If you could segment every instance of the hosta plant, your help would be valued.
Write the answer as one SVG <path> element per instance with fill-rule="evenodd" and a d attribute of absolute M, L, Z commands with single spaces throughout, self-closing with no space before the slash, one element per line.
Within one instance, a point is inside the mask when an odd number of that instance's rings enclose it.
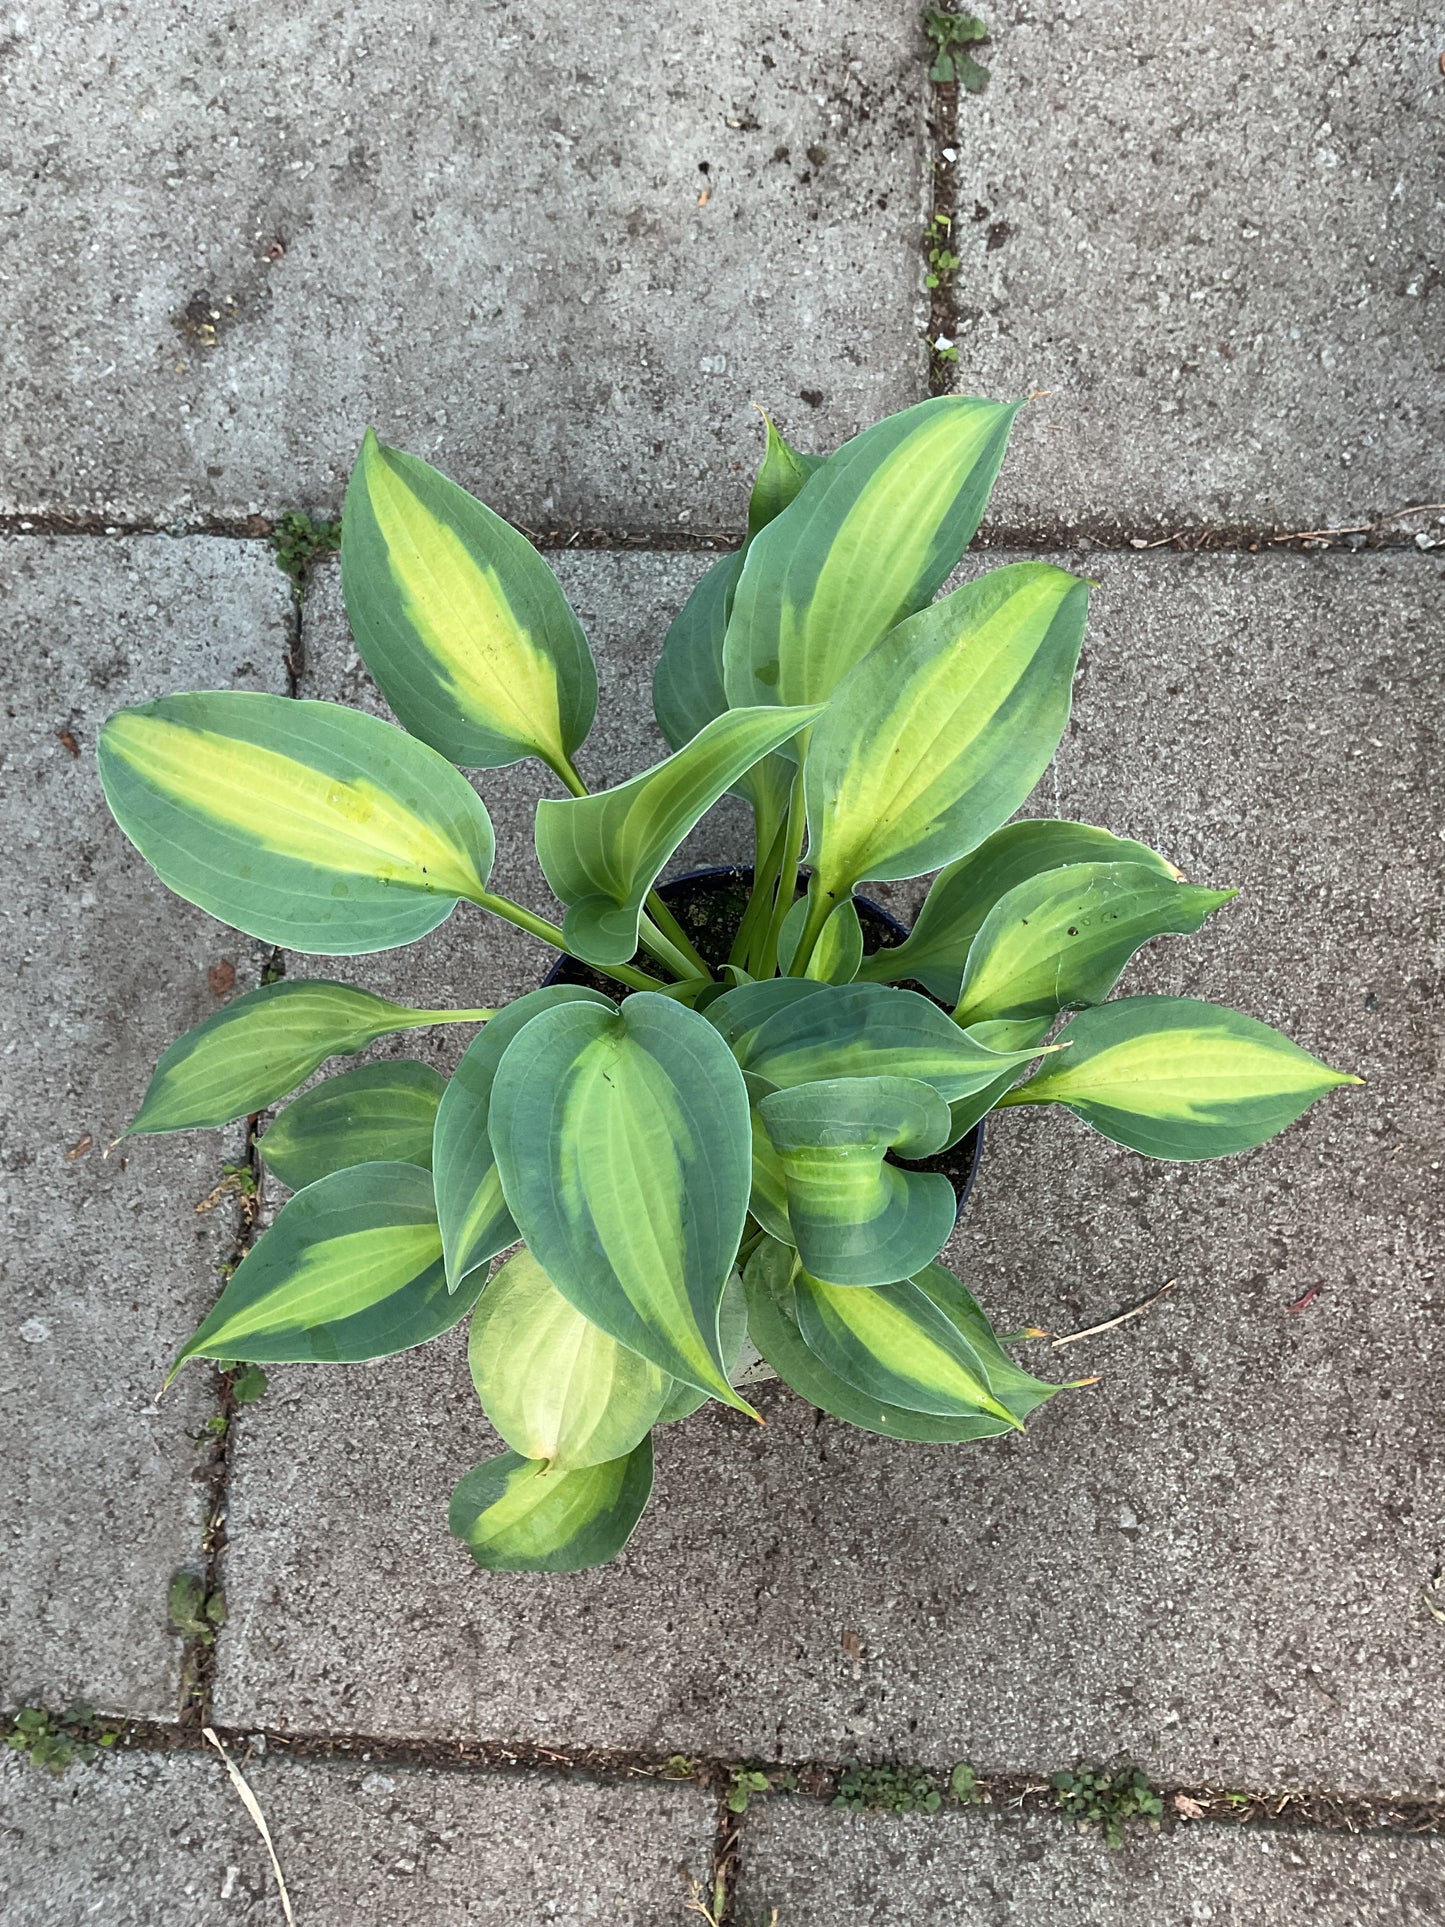
<path fill-rule="evenodd" d="M 423 462 L 366 437 L 344 503 L 341 576 L 356 647 L 403 727 L 333 704 L 227 691 L 176 695 L 115 714 L 99 743 L 104 788 L 119 825 L 171 890 L 264 943 L 309 956 L 353 955 L 414 943 L 463 904 L 515 924 L 590 967 L 591 981 L 545 984 L 499 1010 L 488 1006 L 482 924 L 475 1009 L 413 1009 L 303 969 L 237 998 L 164 1053 L 131 1132 L 217 1127 L 283 1106 L 258 1141 L 262 1159 L 293 1193 L 179 1356 L 228 1362 L 366 1361 L 418 1345 L 469 1318 L 470 1367 L 485 1414 L 508 1449 L 466 1475 L 451 1499 L 451 1526 L 484 1568 L 572 1571 L 615 1555 L 638 1520 L 652 1486 L 652 1432 L 712 1399 L 756 1417 L 740 1382 L 758 1359 L 825 1413 L 900 1440 L 967 1441 L 1014 1431 L 1056 1390 L 1013 1363 L 968 1287 L 938 1260 L 956 1217 L 949 1177 L 919 1166 L 1002 1107 L 1062 1107 L 1134 1153 L 1169 1159 L 1211 1159 L 1267 1140 L 1344 1077 L 1260 1022 L 1191 998 L 1109 995 L 1138 947 L 1165 932 L 1192 932 L 1233 893 L 1193 885 L 1153 849 L 1086 824 L 1015 816 L 1051 760 L 1067 722 L 1091 584 L 1043 561 L 1006 565 L 939 596 L 979 523 L 1016 410 L 981 400 L 939 397 L 882 421 L 825 459 L 798 454 L 770 427 L 743 548 L 710 567 L 666 634 L 654 680 L 655 715 L 673 753 L 620 786 L 589 794 L 575 760 L 593 725 L 598 685 L 588 642 L 553 573 L 522 535 Z M 700 945 L 654 888 L 689 830 L 729 791 L 752 806 L 752 894 L 735 930 Z M 485 772 L 531 757 L 561 789 L 536 804 L 535 847 L 561 923 L 494 892 Z M 291 1096 L 330 1060 L 442 1023 L 476 1027 L 452 1079 L 405 1055 L 383 1055 Z M 865 883 L 938 873 L 906 942 L 868 950 L 854 895 Z"/>

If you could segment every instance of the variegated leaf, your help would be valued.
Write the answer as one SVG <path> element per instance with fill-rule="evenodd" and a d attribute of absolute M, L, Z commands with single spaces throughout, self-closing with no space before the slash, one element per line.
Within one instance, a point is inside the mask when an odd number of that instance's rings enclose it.
<path fill-rule="evenodd" d="M 830 1078 L 898 1077 L 920 1079 L 950 1103 L 986 1086 L 1037 1054 L 1029 1049 L 1001 1052 L 986 1048 L 919 993 L 881 986 L 853 984 L 845 986 L 820 986 L 815 994 L 787 1001 L 779 997 L 772 1014 L 753 1024 L 744 1024 L 735 1013 L 766 1008 L 766 1001 L 750 995 L 764 986 L 745 986 L 710 1005 L 706 1015 L 714 1023 L 737 1031 L 731 1045 L 743 1069 L 777 1089 Z"/>
<path fill-rule="evenodd" d="M 483 1283 L 482 1275 L 455 1297 L 447 1294 L 430 1174 L 412 1163 L 380 1162 L 342 1169 L 296 1193 L 236 1270 L 214 1308 L 179 1355 L 176 1366 L 197 1355 L 228 1362 L 351 1362 L 383 1357 L 420 1344 L 451 1328 L 469 1311 Z"/>
<path fill-rule="evenodd" d="M 954 1226 L 957 1200 L 945 1176 L 903 1170 L 885 1160 L 891 1150 L 906 1158 L 923 1158 L 942 1147 L 949 1132 L 949 1107 L 930 1085 L 909 1078 L 883 1076 L 826 1080 L 775 1092 L 761 1099 L 756 1110 L 776 1151 L 785 1182 L 790 1236 L 807 1271 L 843 1287 L 869 1287 L 907 1276 L 936 1257 Z"/>
<path fill-rule="evenodd" d="M 431 1066 L 417 1060 L 391 1059 L 341 1073 L 301 1096 L 284 1108 L 256 1145 L 270 1172 L 294 1191 L 329 1175 L 353 1165 L 380 1162 L 406 1162 L 431 1170 L 435 1119 L 446 1082 Z"/>
<path fill-rule="evenodd" d="M 489 1571 L 576 1572 L 608 1562 L 623 1548 L 646 1505 L 652 1486 L 653 1457 L 650 1437 L 644 1439 L 623 1459 L 569 1471 L 551 1471 L 510 1451 L 481 1463 L 462 1479 L 453 1493 L 449 1511 L 449 1530 L 466 1544 L 477 1566 Z"/>
<path fill-rule="evenodd" d="M 733 704 L 804 704 L 827 700 L 850 669 L 899 621 L 930 602 L 973 537 L 998 470 L 1016 408 L 964 397 L 938 397 L 891 416 L 846 443 L 813 474 L 795 500 L 753 539 L 736 586 L 724 649 L 725 686 Z"/>
<path fill-rule="evenodd" d="M 489 1130 L 507 1205 L 525 1241 L 560 1292 L 588 1319 L 668 1373 L 750 1413 L 728 1382 L 719 1329 L 720 1300 L 742 1236 L 750 1185 L 748 1100 L 741 1073 L 721 1037 L 704 1017 L 664 997 L 638 992 L 615 1011 L 589 1003 L 568 1004 L 540 1012 L 508 1046 L 492 1086 Z"/>
<path fill-rule="evenodd" d="M 483 900 L 493 857 L 493 833 L 486 810 L 466 779 L 437 753 L 387 722 L 337 705 L 246 692 L 180 694 L 114 714 L 101 731 L 98 762 L 108 803 L 122 829 L 167 885 L 183 898 L 260 940 L 315 954 L 360 954 L 415 941 L 445 920 L 459 899 Z"/>
<path fill-rule="evenodd" d="M 1089 585 L 1049 564 L 1024 563 L 996 570 L 898 625 L 849 675 L 813 732 L 804 779 L 817 914 L 864 880 L 912 877 L 956 859 L 997 829 L 1024 801 L 1050 762 L 1068 719 L 1072 681 L 1083 637 Z"/>
<path fill-rule="evenodd" d="M 597 680 L 590 648 L 556 578 L 529 541 L 484 505 L 423 461 L 385 446 L 368 430 L 347 491 L 342 526 L 342 581 L 348 615 L 360 654 L 391 706 L 409 731 L 457 765 L 489 769 L 535 754 L 561 775 L 589 731 L 596 710 Z"/>
<path fill-rule="evenodd" d="M 496 1431 L 513 1451 L 558 1473 L 625 1457 L 650 1432 L 674 1386 L 670 1376 L 592 1324 L 557 1290 L 530 1252 L 523 1248 L 500 1268 L 484 1290 L 470 1324 L 468 1355 L 471 1374 L 481 1404 Z"/>
<path fill-rule="evenodd" d="M 686 747 L 623 786 L 586 797 L 541 800 L 536 811 L 536 845 L 541 866 L 551 888 L 567 909 L 564 930 L 568 945 L 576 956 L 599 965 L 623 964 L 636 952 L 642 905 L 668 859 L 696 823 L 743 772 L 815 718 L 816 709 L 734 709 L 709 724 Z"/>
<path fill-rule="evenodd" d="M 1032 1079 L 1001 1099 L 1001 1105 L 1062 1103 L 1103 1135 L 1150 1157 L 1178 1160 L 1208 1159 L 1251 1148 L 1281 1132 L 1328 1089 L 1362 1080 L 1328 1067 L 1272 1028 L 1240 1013 L 1188 998 L 1145 996 L 1122 999 L 1080 1012 L 1059 1036 L 1063 1048 Z"/>
<path fill-rule="evenodd" d="M 947 1416 L 993 1416 L 1020 1430 L 1023 1421 L 989 1389 L 986 1366 L 969 1339 L 919 1286 L 906 1279 L 868 1289 L 852 1289 L 822 1282 L 800 1267 L 793 1277 L 798 1327 L 807 1345 L 828 1369 L 869 1397 L 909 1410 Z"/>
<path fill-rule="evenodd" d="M 1163 934 L 1196 932 L 1211 913 L 1238 894 L 1233 890 L 1211 890 L 1176 881 L 1145 865 L 1105 862 L 1078 864 L 1043 872 L 1012 888 L 989 912 L 970 949 L 954 1020 L 967 1027 L 984 1021 L 1018 1023 L 1054 1016 L 1059 1010 L 1100 1002 L 1110 993 L 1131 956 L 1144 944 Z"/>
<path fill-rule="evenodd" d="M 1142 843 L 1122 838 L 1096 827 L 1052 818 L 1010 822 L 937 875 L 908 937 L 901 945 L 880 950 L 864 958 L 858 973 L 859 980 L 887 983 L 917 982 L 942 1003 L 956 1005 L 969 947 L 992 908 L 1006 893 L 1040 872 L 1078 863 L 1117 862 L 1143 865 L 1162 876 L 1182 880 L 1178 869 Z"/>
<path fill-rule="evenodd" d="M 433 1164 L 438 1216 L 442 1232 L 449 1289 L 455 1290 L 464 1278 L 517 1239 L 518 1232 L 504 1198 L 489 1131 L 489 1115 L 493 1083 L 504 1052 L 521 1029 L 542 1011 L 561 1004 L 580 1002 L 616 1009 L 609 1000 L 583 986 L 549 985 L 521 996 L 496 1015 L 463 1056 L 442 1098 L 435 1125 Z"/>
<path fill-rule="evenodd" d="M 489 1010 L 453 1011 L 412 1010 L 348 985 L 319 979 L 289 979 L 243 994 L 176 1040 L 161 1057 L 129 1134 L 154 1133 L 221 1125 L 265 1109 L 293 1091 L 330 1056 L 352 1054 L 387 1033 L 445 1022 L 480 1022 L 493 1015 Z"/>

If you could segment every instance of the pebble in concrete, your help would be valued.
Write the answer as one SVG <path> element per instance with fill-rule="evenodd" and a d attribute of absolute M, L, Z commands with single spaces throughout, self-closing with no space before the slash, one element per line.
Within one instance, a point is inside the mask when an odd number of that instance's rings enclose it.
<path fill-rule="evenodd" d="M 403 1767 L 261 1760 L 243 1755 L 240 1763 L 270 1828 L 296 1918 L 307 1927 L 389 1927 L 422 1917 L 434 1927 L 530 1927 L 543 1920 L 568 1927 L 604 1920 L 622 1927 L 657 1927 L 682 1920 L 691 1877 L 707 1890 L 714 1804 L 695 1787 L 586 1783 L 532 1774 L 464 1773 Z M 108 1927 L 221 1927 L 278 1922 L 283 1916 L 265 1850 L 220 1761 L 212 1756 L 115 1756 L 55 1781 L 12 1759 L 0 1760 L 0 1911 L 24 1927 L 76 1927 L 98 1919 Z"/>
<path fill-rule="evenodd" d="M 976 1815 L 929 1818 L 842 1814 L 799 1801 L 773 1800 L 753 1806 L 745 1835 L 737 1911 L 746 1920 L 806 1921 L 810 1927 L 913 1927 L 926 1920 L 971 1927 L 1114 1927 L 1123 1920 L 1147 1920 L 1151 1927 L 1202 1927 L 1202 1923 L 1267 1923 L 1272 1927 L 1412 1927 L 1445 1921 L 1445 1846 L 1433 1839 L 1186 1827 L 1167 1838 L 1132 1837 L 1121 1850 L 1109 1852 L 1096 1835 L 1082 1837 L 1051 1820 L 1001 1821 Z"/>
<path fill-rule="evenodd" d="M 1412 503 L 1440 501 L 1441 400 L 1438 241 L 1440 72 L 1438 20 L 1413 0 L 1336 8 L 1326 23 L 1308 0 L 1247 9 L 1182 11 L 1167 0 L 1008 2 L 989 8 L 991 84 L 984 96 L 961 99 L 957 135 L 957 380 L 965 393 L 1047 393 L 1027 414 L 992 509 L 999 527 L 1031 532 L 1094 526 L 1160 535 L 1181 525 L 1296 530 L 1367 523 Z M 1445 540 L 1445 520 L 1428 516 L 1391 523 L 1392 530 Z"/>
<path fill-rule="evenodd" d="M 56 1705 L 78 1696 L 109 1710 L 162 1717 L 175 1713 L 178 1645 L 165 1624 L 168 1576 L 199 1553 L 204 1490 L 191 1479 L 202 1458 L 194 1438 L 212 1406 L 203 1375 L 189 1373 L 160 1406 L 154 1402 L 169 1362 L 203 1311 L 237 1227 L 231 1203 L 195 1215 L 240 1144 L 233 1135 L 141 1139 L 104 1155 L 138 1105 L 155 1060 L 175 1035 L 257 981 L 259 962 L 247 940 L 170 895 L 120 834 L 105 806 L 95 766 L 96 731 L 112 709 L 178 688 L 207 686 L 284 692 L 289 589 L 263 547 L 232 542 L 12 537 L 0 544 L 0 658 L 6 683 L 0 725 L 0 782 L 10 807 L 0 866 L 0 929 L 7 966 L 0 989 L 0 1192 L 6 1227 L 0 1250 L 0 1514 L 6 1519 L 0 1569 L 0 1705 L 39 1695 Z"/>
<path fill-rule="evenodd" d="M 1163 945 L 1129 985 L 1210 996 L 1249 1009 L 1371 1080 L 1330 1100 L 1276 1144 L 1227 1163 L 1178 1168 L 1136 1160 L 1067 1119 L 1000 1119 L 954 1255 L 1005 1328 L 1032 1318 L 1059 1331 L 1094 1323 L 1177 1276 L 1176 1294 L 1146 1319 L 1035 1363 L 1104 1383 L 1056 1401 L 1022 1438 L 973 1449 L 894 1446 L 831 1424 L 775 1389 L 763 1432 L 715 1409 L 659 1436 L 657 1496 L 621 1562 L 577 1578 L 480 1577 L 445 1536 L 445 1500 L 456 1478 L 496 1446 L 472 1399 L 460 1338 L 369 1369 L 274 1373 L 272 1396 L 244 1418 L 237 1453 L 228 1584 L 236 1612 L 221 1645 L 220 1711 L 229 1720 L 391 1732 L 498 1734 L 788 1758 L 859 1752 L 1044 1767 L 1126 1750 L 1160 1777 L 1429 1791 L 1445 1782 L 1438 1721 L 1445 1652 L 1421 1594 L 1439 1557 L 1433 1417 L 1442 1325 L 1430 1244 L 1440 1102 L 1429 1082 L 1429 943 L 1441 861 L 1418 801 L 1437 787 L 1439 571 L 1419 558 L 1168 557 L 1087 559 L 1102 581 L 1072 729 L 1038 805 L 1149 838 L 1199 879 L 1245 887 L 1212 933 Z M 661 565 L 634 559 L 642 600 Z M 463 993 L 441 973 L 426 993 Z"/>
<path fill-rule="evenodd" d="M 925 392 L 919 241 L 928 176 L 922 41 L 912 3 L 856 0 L 846 19 L 801 0 L 675 5 L 663 22 L 615 0 L 580 11 L 566 0 L 486 8 L 466 24 L 361 0 L 341 16 L 317 0 L 279 12 L 234 12 L 209 0 L 177 20 L 132 0 L 74 29 L 62 0 L 41 0 L 20 18 L 0 76 L 0 248 L 38 267 L 0 293 L 0 331 L 14 347 L 15 387 L 0 438 L 1 508 L 170 521 L 339 502 L 364 426 L 435 461 L 531 527 L 737 527 L 756 441 L 755 400 L 826 447 Z"/>

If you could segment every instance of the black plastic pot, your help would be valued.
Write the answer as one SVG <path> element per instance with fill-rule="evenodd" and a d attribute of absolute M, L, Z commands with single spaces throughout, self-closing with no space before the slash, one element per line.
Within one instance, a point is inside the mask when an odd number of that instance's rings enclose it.
<path fill-rule="evenodd" d="M 752 879 L 750 866 L 714 866 L 689 872 L 658 885 L 659 893 L 702 956 L 715 966 L 725 961 L 747 903 Z M 984 1126 L 982 1120 L 955 1145 L 934 1157 L 916 1161 L 893 1159 L 901 1168 L 942 1173 L 954 1187 L 960 1216 L 969 1198 L 983 1152 Z M 863 932 L 865 954 L 900 945 L 909 934 L 906 926 L 879 905 L 863 897 L 854 898 Z M 579 984 L 615 998 L 631 994 L 612 979 L 570 956 L 561 957 L 545 979 L 545 984 Z M 641 950 L 633 961 L 641 969 L 654 968 Z"/>

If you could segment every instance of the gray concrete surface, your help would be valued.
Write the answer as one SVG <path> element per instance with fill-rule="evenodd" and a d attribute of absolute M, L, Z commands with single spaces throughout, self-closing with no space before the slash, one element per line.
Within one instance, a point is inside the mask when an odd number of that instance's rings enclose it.
<path fill-rule="evenodd" d="M 1002 1820 L 980 1814 L 907 1817 L 847 1814 L 776 1798 L 762 1803 L 750 1816 L 739 1894 L 739 1918 L 765 1926 L 774 1907 L 779 1927 L 1016 1927 L 1119 1927 L 1138 1921 L 1154 1927 L 1414 1927 L 1445 1921 L 1445 1848 L 1438 1840 L 1184 1826 L 1168 1838 L 1140 1834 L 1114 1852 L 1052 1820 Z"/>
<path fill-rule="evenodd" d="M 1442 38 L 1439 10 L 1416 0 L 1321 9 L 1306 0 L 1253 0 L 1243 7 L 1182 9 L 1166 0 L 1007 0 L 986 10 L 992 82 L 984 96 L 962 101 L 958 131 L 958 383 L 967 393 L 1049 392 L 1022 421 L 992 512 L 1000 526 L 1030 531 L 1101 525 L 1159 534 L 1182 524 L 1295 530 L 1370 521 L 1409 504 L 1444 500 L 1445 332 L 1440 285 Z M 1396 525 L 1445 535 L 1438 517 Z"/>
<path fill-rule="evenodd" d="M 623 1927 L 670 1927 L 683 1921 L 689 1874 L 706 1885 L 714 1823 L 712 1802 L 695 1787 L 573 1782 L 537 1775 L 485 1774 L 248 1758 L 240 1763 L 270 1828 L 297 1920 L 305 1927 L 391 1927 L 423 1919 L 437 1927 L 531 1927 L 543 1921 L 569 1927 L 604 1921 Z M 271 1927 L 283 1917 L 264 1848 L 218 1758 L 174 1755 L 113 1757 L 54 1781 L 10 1758 L 0 1763 L 0 1911 L 18 1927 Z"/>
<path fill-rule="evenodd" d="M 168 521 L 338 503 L 364 426 L 433 460 L 531 526 L 741 526 L 757 432 L 753 400 L 826 446 L 922 394 L 926 374 L 918 239 L 927 193 L 921 39 L 913 0 L 855 0 L 845 21 L 815 0 L 672 8 L 664 22 L 624 5 L 491 4 L 463 15 L 434 3 L 397 10 L 374 0 L 336 10 L 312 0 L 276 14 L 205 0 L 165 20 L 141 0 L 75 20 L 64 0 L 40 0 L 17 17 L 0 65 L 0 250 L 34 266 L 0 282 L 0 330 L 12 346 L 15 386 L 0 434 L 1 508 Z"/>
<path fill-rule="evenodd" d="M 0 1706 L 39 1694 L 56 1707 L 77 1696 L 106 1709 L 166 1718 L 175 1712 L 179 1645 L 166 1628 L 169 1574 L 198 1555 L 205 1493 L 191 1478 L 201 1459 L 193 1436 L 212 1407 L 204 1379 L 189 1372 L 159 1407 L 153 1401 L 171 1359 L 209 1302 L 219 1261 L 236 1235 L 231 1206 L 195 1215 L 239 1141 L 219 1133 L 145 1140 L 102 1155 L 137 1107 L 155 1060 L 177 1033 L 218 1007 L 207 972 L 225 964 L 242 990 L 258 980 L 250 942 L 169 895 L 124 839 L 106 811 L 93 758 L 98 727 L 112 708 L 181 687 L 220 686 L 283 691 L 288 588 L 263 547 L 228 542 L 14 537 L 0 541 L 0 789 L 6 801 L 0 861 L 0 1189 L 5 1225 L 0 1249 Z"/>
<path fill-rule="evenodd" d="M 1176 1168 L 1139 1161 L 1066 1118 L 1000 1119 L 953 1255 L 1002 1322 L 1089 1325 L 1177 1276 L 1175 1295 L 1140 1322 L 1036 1363 L 1104 1382 L 1055 1402 L 1022 1438 L 973 1449 L 901 1447 L 822 1421 L 780 1389 L 767 1393 L 766 1431 L 711 1411 L 659 1436 L 657 1494 L 617 1565 L 569 1580 L 478 1575 L 445 1533 L 445 1496 L 469 1465 L 496 1448 L 471 1395 L 460 1338 L 374 1367 L 278 1373 L 237 1437 L 218 1710 L 231 1721 L 397 1733 L 517 1735 L 788 1758 L 856 1752 L 1023 1767 L 1128 1751 L 1159 1776 L 1423 1791 L 1445 1787 L 1438 1707 L 1445 1684 L 1445 1641 L 1422 1593 L 1441 1556 L 1435 1440 L 1442 1324 L 1432 1231 L 1441 1113 L 1431 1004 L 1441 845 L 1419 799 L 1438 792 L 1440 569 L 1416 557 L 1090 556 L 1101 582 L 1071 732 L 1036 805 L 1150 838 L 1200 880 L 1244 887 L 1211 933 L 1161 946 L 1130 983 L 1233 1001 L 1370 1079 L 1364 1090 L 1337 1094 L 1277 1143 L 1223 1164 Z M 478 963 L 461 941 L 418 957 L 412 995 L 459 1002 L 476 991 Z M 661 621 L 612 616 L 593 570 L 593 627 L 636 651 L 635 692 Z M 680 564 L 608 557 L 645 608 Z M 339 644 L 318 596 L 309 625 L 316 665 Z"/>

